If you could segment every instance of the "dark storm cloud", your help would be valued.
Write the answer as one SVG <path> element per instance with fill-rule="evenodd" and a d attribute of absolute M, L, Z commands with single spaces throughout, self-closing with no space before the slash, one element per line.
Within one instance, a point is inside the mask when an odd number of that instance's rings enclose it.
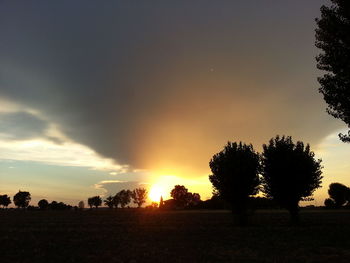
<path fill-rule="evenodd" d="M 87 145 L 103 155 L 138 168 L 150 168 L 150 163 L 165 159 L 164 164 L 180 164 L 207 167 L 208 157 L 228 140 L 242 140 L 259 144 L 278 133 L 291 134 L 315 144 L 339 125 L 323 112 L 325 107 L 317 92 L 314 39 L 314 20 L 323 1 L 165 1 L 145 2 L 117 1 L 113 2 L 89 1 L 76 1 L 0 2 L 0 95 L 38 110 L 53 122 L 58 124 L 64 133 L 77 142 Z"/>

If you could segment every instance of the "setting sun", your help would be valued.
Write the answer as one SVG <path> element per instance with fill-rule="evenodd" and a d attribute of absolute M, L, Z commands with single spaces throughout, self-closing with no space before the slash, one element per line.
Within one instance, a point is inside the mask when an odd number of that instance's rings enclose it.
<path fill-rule="evenodd" d="M 163 189 L 162 187 L 158 185 L 153 185 L 149 193 L 149 199 L 154 202 L 159 202 L 162 195 L 163 197 L 165 193 L 164 187 Z"/>

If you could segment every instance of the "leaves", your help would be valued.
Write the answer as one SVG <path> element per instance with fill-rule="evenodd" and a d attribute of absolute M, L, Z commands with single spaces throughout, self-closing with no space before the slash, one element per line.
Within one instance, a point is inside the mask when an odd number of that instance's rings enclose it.
<path fill-rule="evenodd" d="M 316 19 L 317 26 L 316 33 L 316 40 L 315 45 L 322 51 L 316 58 L 317 64 L 317 68 L 328 72 L 322 77 L 318 78 L 320 85 L 319 92 L 323 94 L 324 98 L 328 105 L 327 112 L 334 117 L 340 119 L 350 127 L 350 32 L 350 3 L 346 0 L 332 0 L 332 6 L 321 6 L 321 18 Z M 347 134 L 339 134 L 340 139 L 345 142 L 350 142 L 350 130 Z"/>

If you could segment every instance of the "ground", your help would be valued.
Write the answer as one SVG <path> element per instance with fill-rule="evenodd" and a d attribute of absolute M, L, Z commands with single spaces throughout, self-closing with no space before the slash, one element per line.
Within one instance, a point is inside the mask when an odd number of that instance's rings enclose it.
<path fill-rule="evenodd" d="M 302 221 L 300 226 L 290 226 L 287 213 L 281 210 L 256 212 L 251 218 L 251 225 L 247 227 L 238 227 L 233 224 L 232 213 L 225 211 L 148 211 L 144 209 L 105 210 L 89 211 L 30 211 L 0 210 L 0 262 L 109 262 L 294 262 L 350 262 L 350 211 L 346 210 L 337 211 L 317 210 L 303 211 L 301 215 Z"/>

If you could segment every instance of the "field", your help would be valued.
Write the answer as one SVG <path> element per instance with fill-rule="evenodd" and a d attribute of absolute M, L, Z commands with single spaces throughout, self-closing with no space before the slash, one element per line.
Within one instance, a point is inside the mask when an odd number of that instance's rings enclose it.
<path fill-rule="evenodd" d="M 256 212 L 249 227 L 240 227 L 234 226 L 231 213 L 224 211 L 153 211 L 130 209 L 111 211 L 102 209 L 91 211 L 28 211 L 4 210 L 0 211 L 0 262 L 137 262 L 350 262 L 350 212 L 345 210 L 341 211 L 311 210 L 302 212 L 302 221 L 300 226 L 288 226 L 288 214 L 282 211 L 264 211 Z"/>

